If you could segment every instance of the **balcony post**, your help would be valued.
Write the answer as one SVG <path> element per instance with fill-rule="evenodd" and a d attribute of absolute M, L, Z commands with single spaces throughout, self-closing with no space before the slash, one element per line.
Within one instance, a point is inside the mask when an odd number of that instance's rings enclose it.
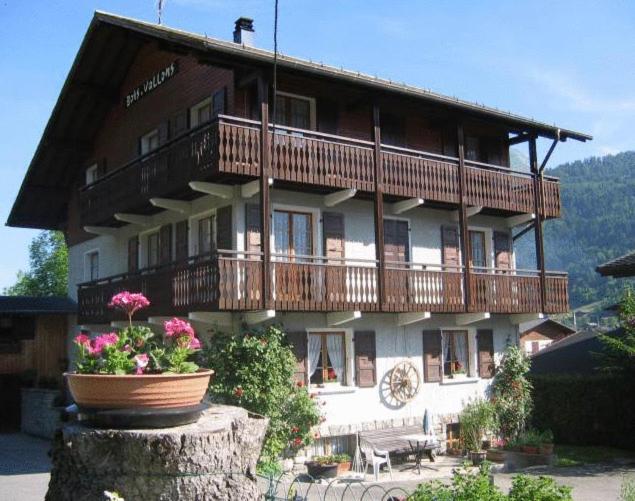
<path fill-rule="evenodd" d="M 460 191 L 459 202 L 459 226 L 461 261 L 464 271 L 463 275 L 464 279 L 463 296 L 465 311 L 470 311 L 471 301 L 471 284 L 472 280 L 470 267 L 471 267 L 469 256 L 469 232 L 467 222 L 466 199 L 466 175 L 465 162 L 464 133 L 463 124 L 459 123 L 457 127 L 458 169 L 459 167 L 459 187 Z"/>
<path fill-rule="evenodd" d="M 544 248 L 542 220 L 544 202 L 543 197 L 543 181 L 542 172 L 538 169 L 538 165 L 536 141 L 536 136 L 533 134 L 528 143 L 529 149 L 529 158 L 534 187 L 535 236 L 536 256 L 537 267 L 539 271 L 540 283 L 540 296 L 541 312 L 545 312 L 546 298 L 546 278 L 544 256 Z"/>
<path fill-rule="evenodd" d="M 381 147 L 380 109 L 378 105 L 374 105 L 373 110 L 373 129 L 374 151 L 374 186 L 375 190 L 374 205 L 375 245 L 376 253 L 376 260 L 378 264 L 378 295 L 379 309 L 383 310 L 385 303 L 385 262 L 384 239 L 384 230 L 383 181 L 383 167 Z"/>
<path fill-rule="evenodd" d="M 263 308 L 268 309 L 271 305 L 271 259 L 270 236 L 270 220 L 271 222 L 270 204 L 269 179 L 271 175 L 270 156 L 269 107 L 269 90 L 266 80 L 261 80 L 260 84 L 261 118 L 260 149 L 260 158 L 261 162 L 260 175 L 260 199 L 262 270 L 261 271 Z"/>

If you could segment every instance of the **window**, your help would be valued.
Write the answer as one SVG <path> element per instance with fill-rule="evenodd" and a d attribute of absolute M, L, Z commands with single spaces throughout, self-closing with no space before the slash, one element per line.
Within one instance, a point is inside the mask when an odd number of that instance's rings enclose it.
<path fill-rule="evenodd" d="M 159 262 L 159 232 L 151 233 L 147 238 L 147 266 L 150 267 L 157 266 Z"/>
<path fill-rule="evenodd" d="M 466 136 L 465 141 L 465 159 L 472 161 L 480 161 L 480 142 L 478 137 L 472 136 Z"/>
<path fill-rule="evenodd" d="M 485 242 L 485 233 L 481 231 L 477 231 L 469 230 L 470 254 L 470 263 L 472 267 L 481 268 L 486 268 L 487 264 Z"/>
<path fill-rule="evenodd" d="M 99 175 L 98 170 L 98 164 L 93 164 L 86 169 L 85 174 L 85 181 L 86 185 L 90 185 L 94 183 L 98 179 Z"/>
<path fill-rule="evenodd" d="M 211 215 L 211 216 L 198 220 L 198 254 L 209 254 L 216 246 L 214 235 L 215 233 L 215 216 Z"/>
<path fill-rule="evenodd" d="M 409 224 L 406 220 L 387 219 L 384 219 L 384 245 L 385 261 L 389 264 L 404 263 L 410 261 Z"/>
<path fill-rule="evenodd" d="M 85 278 L 90 281 L 97 280 L 99 277 L 99 251 L 93 251 L 86 254 L 86 259 Z"/>
<path fill-rule="evenodd" d="M 142 156 L 156 149 L 159 145 L 159 129 L 155 129 L 141 137 L 140 142 L 140 152 Z"/>
<path fill-rule="evenodd" d="M 278 93 L 276 101 L 276 123 L 285 126 L 301 129 L 314 129 L 315 107 L 315 99 L 283 93 Z"/>
<path fill-rule="evenodd" d="M 457 374 L 469 374 L 469 363 L 468 340 L 467 331 L 442 331 L 443 349 L 443 370 L 444 376 L 451 377 Z"/>
<path fill-rule="evenodd" d="M 346 370 L 346 354 L 344 333 L 311 333 L 308 337 L 308 358 L 309 380 L 311 384 L 323 385 L 323 384 L 336 382 L 343 383 L 345 378 Z"/>
<path fill-rule="evenodd" d="M 212 98 L 210 97 L 193 106 L 190 110 L 190 126 L 195 127 L 208 121 L 211 120 L 212 114 Z"/>
<path fill-rule="evenodd" d="M 312 217 L 310 213 L 305 213 L 281 210 L 274 210 L 274 228 L 275 254 L 283 254 L 292 258 L 295 256 L 308 256 L 313 254 L 312 229 Z"/>

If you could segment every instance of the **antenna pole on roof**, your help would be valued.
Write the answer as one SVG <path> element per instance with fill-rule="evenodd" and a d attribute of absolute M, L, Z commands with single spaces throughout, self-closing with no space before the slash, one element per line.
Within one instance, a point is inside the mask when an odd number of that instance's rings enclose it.
<path fill-rule="evenodd" d="M 157 0 L 157 6 L 158 24 L 161 25 L 162 23 L 163 9 L 165 4 L 167 0 Z"/>

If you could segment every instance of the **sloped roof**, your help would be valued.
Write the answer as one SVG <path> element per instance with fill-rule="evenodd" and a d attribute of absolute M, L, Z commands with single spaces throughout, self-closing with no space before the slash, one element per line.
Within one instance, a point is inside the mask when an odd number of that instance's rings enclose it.
<path fill-rule="evenodd" d="M 68 199 L 68 191 L 76 180 L 76 172 L 70 168 L 82 159 L 110 106 L 119 99 L 119 88 L 140 47 L 148 41 L 156 41 L 169 50 L 192 52 L 210 63 L 241 64 L 270 68 L 273 64 L 274 56 L 273 52 L 120 16 L 98 11 L 94 16 L 77 54 L 26 175 L 7 222 L 11 226 L 51 229 L 64 229 Z M 493 119 L 517 132 L 528 131 L 545 137 L 585 141 L 593 138 L 589 135 L 478 104 L 443 95 L 432 91 L 294 57 L 279 54 L 277 60 L 280 68 L 318 76 L 380 91 L 402 95 L 441 105 L 480 118 Z"/>
<path fill-rule="evenodd" d="M 521 335 L 540 326 L 547 324 L 558 328 L 571 334 L 576 332 L 575 330 L 557 321 L 550 318 L 546 318 L 542 319 L 539 319 L 522 323 L 519 326 L 519 331 Z"/>
<path fill-rule="evenodd" d="M 0 296 L 0 314 L 71 314 L 77 312 L 77 303 L 67 297 L 42 297 L 20 296 Z"/>
<path fill-rule="evenodd" d="M 616 278 L 625 277 L 631 277 L 635 276 L 635 251 L 633 251 L 624 255 L 609 261 L 597 267 L 595 270 L 603 276 L 611 276 Z"/>

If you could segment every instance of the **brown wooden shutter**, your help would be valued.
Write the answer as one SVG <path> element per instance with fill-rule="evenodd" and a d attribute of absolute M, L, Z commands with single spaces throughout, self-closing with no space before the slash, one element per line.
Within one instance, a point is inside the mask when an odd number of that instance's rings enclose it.
<path fill-rule="evenodd" d="M 222 250 L 232 250 L 232 206 L 228 205 L 217 210 L 216 219 L 216 248 Z"/>
<path fill-rule="evenodd" d="M 138 257 L 139 241 L 138 236 L 133 236 L 128 241 L 128 272 L 132 273 L 138 271 Z"/>
<path fill-rule="evenodd" d="M 458 229 L 456 227 L 444 226 L 442 228 L 442 240 L 443 256 L 442 254 L 443 264 L 450 266 L 460 266 L 459 239 Z"/>
<path fill-rule="evenodd" d="M 511 269 L 511 241 L 509 233 L 495 231 L 493 236 L 495 256 L 495 267 L 503 269 Z"/>
<path fill-rule="evenodd" d="M 355 362 L 355 379 L 357 387 L 373 387 L 376 383 L 376 352 L 375 331 L 355 331 L 354 336 Z"/>
<path fill-rule="evenodd" d="M 246 228 L 245 235 L 246 237 L 245 248 L 247 252 L 254 252 L 261 253 L 261 232 L 260 209 L 259 205 L 255 204 L 245 204 Z M 252 259 L 257 258 L 256 254 L 248 257 Z"/>
<path fill-rule="evenodd" d="M 187 109 L 178 112 L 174 115 L 170 121 L 170 137 L 173 138 L 178 136 L 184 133 L 188 130 L 188 116 L 189 114 Z"/>
<path fill-rule="evenodd" d="M 184 220 L 176 223 L 175 228 L 175 260 L 179 261 L 187 259 L 189 254 L 188 235 L 188 220 Z"/>
<path fill-rule="evenodd" d="M 172 258 L 172 224 L 166 224 L 160 228 L 159 233 L 159 264 L 166 264 L 170 262 Z"/>
<path fill-rule="evenodd" d="M 493 333 L 492 329 L 479 329 L 477 332 L 478 367 L 478 369 L 480 378 L 492 378 L 494 375 L 494 371 L 495 367 L 494 360 Z"/>
<path fill-rule="evenodd" d="M 325 257 L 334 259 L 333 263 L 338 263 L 340 259 L 344 258 L 345 254 L 345 238 L 344 215 L 340 213 L 330 212 L 323 212 L 323 245 Z"/>
<path fill-rule="evenodd" d="M 307 344 L 307 336 L 306 332 L 288 332 L 287 337 L 288 341 L 296 358 L 297 365 L 294 374 L 294 379 L 297 383 L 301 383 L 305 384 L 308 383 L 307 378 L 307 353 L 308 349 Z"/>
<path fill-rule="evenodd" d="M 425 330 L 423 333 L 423 347 L 424 369 L 424 382 L 438 382 L 442 380 L 442 371 L 443 367 L 442 358 L 442 349 L 441 330 Z"/>

